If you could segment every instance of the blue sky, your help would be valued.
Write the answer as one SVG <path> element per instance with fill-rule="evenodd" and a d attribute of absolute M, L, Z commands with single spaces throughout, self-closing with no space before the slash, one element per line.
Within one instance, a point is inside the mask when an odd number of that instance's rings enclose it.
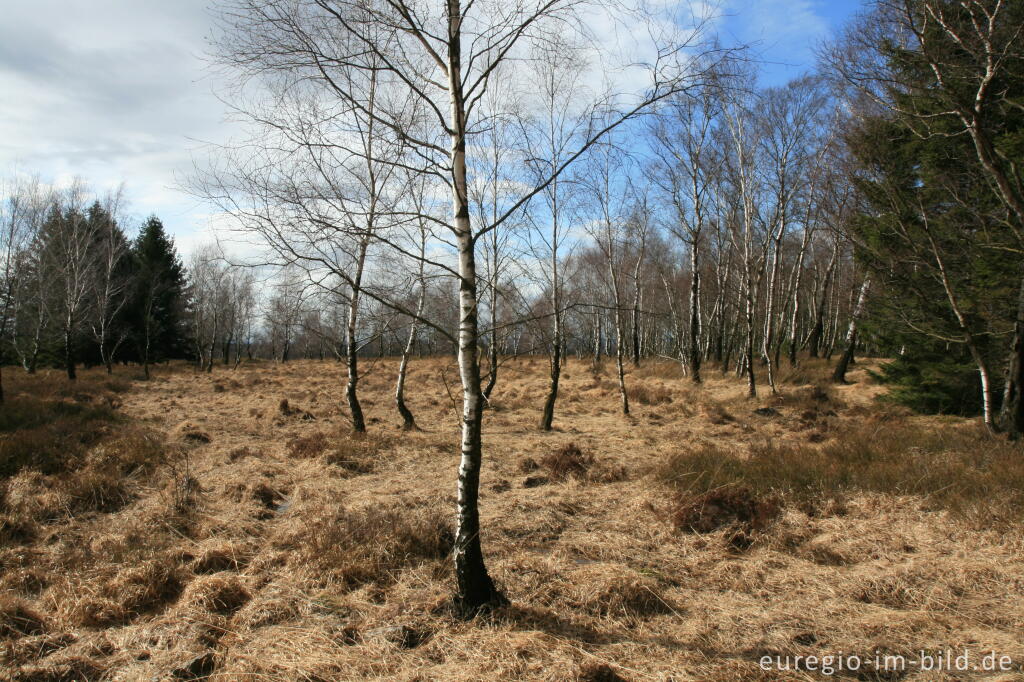
<path fill-rule="evenodd" d="M 61 183 L 79 175 L 100 192 L 125 182 L 129 211 L 137 222 L 153 212 L 162 218 L 184 253 L 208 238 L 209 210 L 176 188 L 176 180 L 191 169 L 191 155 L 201 141 L 219 141 L 229 135 L 222 103 L 214 96 L 218 84 L 206 68 L 202 57 L 210 24 L 207 0 L 35 0 L 5 3 L 0 29 L 0 88 L 5 101 L 0 110 L 0 173 L 7 175 L 15 169 Z M 752 44 L 755 55 L 766 62 L 762 84 L 778 85 L 814 67 L 813 48 L 861 6 L 854 0 L 723 0 L 722 41 Z"/>
<path fill-rule="evenodd" d="M 727 43 L 730 37 L 741 43 L 750 44 L 752 50 L 764 63 L 762 83 L 769 86 L 781 85 L 814 67 L 814 48 L 861 8 L 862 0 L 726 0 L 723 7 L 722 35 Z"/>

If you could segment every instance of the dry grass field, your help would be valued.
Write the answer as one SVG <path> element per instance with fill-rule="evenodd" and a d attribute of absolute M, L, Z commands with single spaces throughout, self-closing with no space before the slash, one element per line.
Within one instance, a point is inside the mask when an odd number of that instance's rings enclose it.
<path fill-rule="evenodd" d="M 843 679 L 1020 679 L 1024 639 L 1024 448 L 989 437 L 968 420 L 918 416 L 874 400 L 881 390 L 858 364 L 848 386 L 826 387 L 823 363 L 784 371 L 779 396 L 747 400 L 742 382 L 709 368 L 705 386 L 695 388 L 673 364 L 652 362 L 628 372 L 634 414 L 620 415 L 612 365 L 600 372 L 578 361 L 567 365 L 553 433 L 536 430 L 548 367 L 544 358 L 521 358 L 503 364 L 492 407 L 485 416 L 485 457 L 481 491 L 484 556 L 512 605 L 467 622 L 445 608 L 453 581 L 447 557 L 454 514 L 458 415 L 444 381 L 455 391 L 457 376 L 449 359 L 414 360 L 406 396 L 423 431 L 403 432 L 391 398 L 396 362 L 366 360 L 361 390 L 371 433 L 361 440 L 348 436 L 341 365 L 330 362 L 257 363 L 198 375 L 185 365 L 160 368 L 148 383 L 122 367 L 113 379 L 92 369 L 70 388 L 56 371 L 33 378 L 6 371 L 9 398 L 0 424 L 0 671 L 14 680 L 726 680 L 823 679 L 810 658 L 788 670 L 762 669 L 762 657 L 860 655 L 861 669 L 834 672 Z M 920 650 L 969 652 L 974 667 L 991 651 L 1013 658 L 1010 671 L 927 672 L 918 664 Z M 907 657 L 903 671 L 875 665 L 885 655 Z"/>

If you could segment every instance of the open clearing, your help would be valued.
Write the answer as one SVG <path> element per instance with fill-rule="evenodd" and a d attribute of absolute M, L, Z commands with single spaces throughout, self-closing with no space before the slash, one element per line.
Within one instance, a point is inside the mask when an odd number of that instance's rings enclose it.
<path fill-rule="evenodd" d="M 544 358 L 510 360 L 503 365 L 492 408 L 485 416 L 485 456 L 481 487 L 483 546 L 489 568 L 513 605 L 466 622 L 445 608 L 453 584 L 447 553 L 455 504 L 458 416 L 444 383 L 459 390 L 451 359 L 413 360 L 406 398 L 424 431 L 403 432 L 391 398 L 396 362 L 366 360 L 360 388 L 371 434 L 355 441 L 347 433 L 341 364 L 326 362 L 255 363 L 199 375 L 183 364 L 160 369 L 149 383 L 90 369 L 70 391 L 56 373 L 9 379 L 12 405 L 45 387 L 51 402 L 109 406 L 118 418 L 99 429 L 74 470 L 22 471 L 7 480 L 0 529 L 0 662 L 16 680 L 118 679 L 311 680 L 364 679 L 412 680 L 819 679 L 820 672 L 761 670 L 761 656 L 901 654 L 914 661 L 921 650 L 970 650 L 974 663 L 991 650 L 1024 664 L 1024 563 L 1018 501 L 997 486 L 1020 484 L 1020 468 L 989 471 L 992 492 L 972 495 L 920 471 L 935 491 L 886 489 L 890 469 L 876 467 L 878 481 L 835 479 L 819 494 L 772 493 L 772 480 L 728 487 L 736 503 L 705 494 L 709 474 L 686 470 L 693 452 L 740 462 L 754 456 L 805 457 L 841 442 L 853 454 L 859 444 L 900 443 L 893 468 L 910 456 L 934 458 L 935 470 L 950 471 L 948 446 L 983 469 L 1021 453 L 1020 447 L 990 438 L 964 419 L 913 416 L 873 400 L 880 390 L 858 364 L 848 386 L 813 389 L 827 369 L 819 363 L 784 376 L 780 396 L 745 400 L 743 382 L 709 369 L 704 387 L 694 387 L 673 364 L 649 362 L 627 373 L 634 414 L 621 416 L 613 371 L 571 361 L 564 373 L 554 432 L 536 430 L 548 370 Z M 869 666 L 836 674 L 857 679 L 1021 679 L 1017 673 L 878 671 Z"/>

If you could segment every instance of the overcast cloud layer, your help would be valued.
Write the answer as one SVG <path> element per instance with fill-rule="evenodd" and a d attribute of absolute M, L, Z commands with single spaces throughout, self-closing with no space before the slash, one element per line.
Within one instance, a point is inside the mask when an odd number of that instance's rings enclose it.
<path fill-rule="evenodd" d="M 5 102 L 0 111 L 0 174 L 16 168 L 61 183 L 77 175 L 101 191 L 125 181 L 130 213 L 138 219 L 156 212 L 176 237 L 179 247 L 186 252 L 198 241 L 207 238 L 207 209 L 174 188 L 176 178 L 189 170 L 191 151 L 203 141 L 220 141 L 229 135 L 222 105 L 214 95 L 218 85 L 202 60 L 211 20 L 206 0 L 36 0 L 6 2 L 0 24 L 0 88 Z M 811 47 L 858 6 L 857 0 L 734 0 L 728 3 L 722 26 L 725 39 L 759 43 L 757 49 L 770 64 L 767 81 L 776 84 L 812 66 Z"/>

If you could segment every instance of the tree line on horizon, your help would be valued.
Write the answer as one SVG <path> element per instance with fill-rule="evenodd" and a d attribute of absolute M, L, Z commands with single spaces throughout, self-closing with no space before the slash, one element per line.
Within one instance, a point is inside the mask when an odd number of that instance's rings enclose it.
<path fill-rule="evenodd" d="M 129 238 L 121 224 L 119 213 L 120 192 L 101 198 L 90 196 L 81 180 L 63 188 L 55 188 L 35 178 L 15 175 L 4 183 L 3 204 L 0 208 L 0 268 L 3 288 L 0 305 L 0 356 L 4 364 L 16 364 L 32 375 L 42 366 L 62 367 L 72 381 L 80 364 L 105 366 L 109 374 L 115 363 L 137 362 L 147 371 L 150 364 L 186 354 L 184 325 L 188 291 L 185 269 L 159 218 L 152 216 L 143 222 L 134 238 Z"/>
<path fill-rule="evenodd" d="M 934 77 L 925 55 L 887 39 L 884 23 L 852 22 L 815 73 L 777 88 L 756 88 L 756 71 L 722 69 L 697 90 L 661 102 L 653 114 L 628 129 L 641 143 L 608 137 L 555 183 L 476 245 L 482 258 L 479 312 L 490 328 L 480 335 L 489 395 L 504 356 L 538 353 L 561 356 L 677 359 L 696 382 L 707 362 L 752 380 L 753 357 L 773 374 L 785 359 L 796 365 L 798 352 L 839 358 L 838 379 L 854 349 L 892 359 L 878 378 L 893 385 L 895 398 L 921 411 L 993 416 L 1007 400 L 1007 336 L 1015 324 L 1021 288 L 1008 273 L 1017 268 L 1020 234 L 1003 193 L 1019 188 L 1012 159 L 1020 144 L 1020 79 L 1010 67 L 1019 56 L 1008 49 L 986 88 L 998 92 L 987 120 L 993 158 L 1009 168 L 1009 190 L 999 189 L 960 120 L 942 108 L 971 93 L 970 53 L 948 65 L 947 91 L 927 90 Z M 343 277 L 326 277 L 326 287 L 304 253 L 277 250 L 279 270 L 257 276 L 209 244 L 200 247 L 185 266 L 155 215 L 130 240 L 121 225 L 117 195 L 90 199 L 81 181 L 59 190 L 32 179 L 11 177 L 4 193 L 2 359 L 32 372 L 41 365 L 63 367 L 73 378 L 76 366 L 188 358 L 209 372 L 216 360 L 235 367 L 244 358 L 339 358 L 353 354 L 399 356 L 414 325 L 411 351 L 421 355 L 456 351 L 458 313 L 451 296 L 456 277 L 426 257 L 420 283 L 406 273 L 404 287 L 423 290 L 423 312 L 433 323 L 418 324 L 414 294 L 397 306 L 384 295 L 362 295 Z M 548 137 L 532 144 L 552 157 L 572 143 L 566 80 L 582 73 L 578 64 L 546 65 Z M 470 194 L 478 210 L 498 206 L 512 195 L 506 160 L 482 152 L 470 161 L 483 178 Z M 413 258 L 375 261 L 374 235 L 341 234 L 333 266 L 359 269 L 416 268 Z M 499 117 L 486 142 L 507 142 L 537 123 Z M 874 17 L 915 29 L 912 15 L 885 4 Z M 1021 21 L 1010 8 L 1002 8 L 996 39 Z M 944 38 L 943 24 L 920 16 L 934 46 Z M 276 130 L 288 120 L 267 118 Z"/>

